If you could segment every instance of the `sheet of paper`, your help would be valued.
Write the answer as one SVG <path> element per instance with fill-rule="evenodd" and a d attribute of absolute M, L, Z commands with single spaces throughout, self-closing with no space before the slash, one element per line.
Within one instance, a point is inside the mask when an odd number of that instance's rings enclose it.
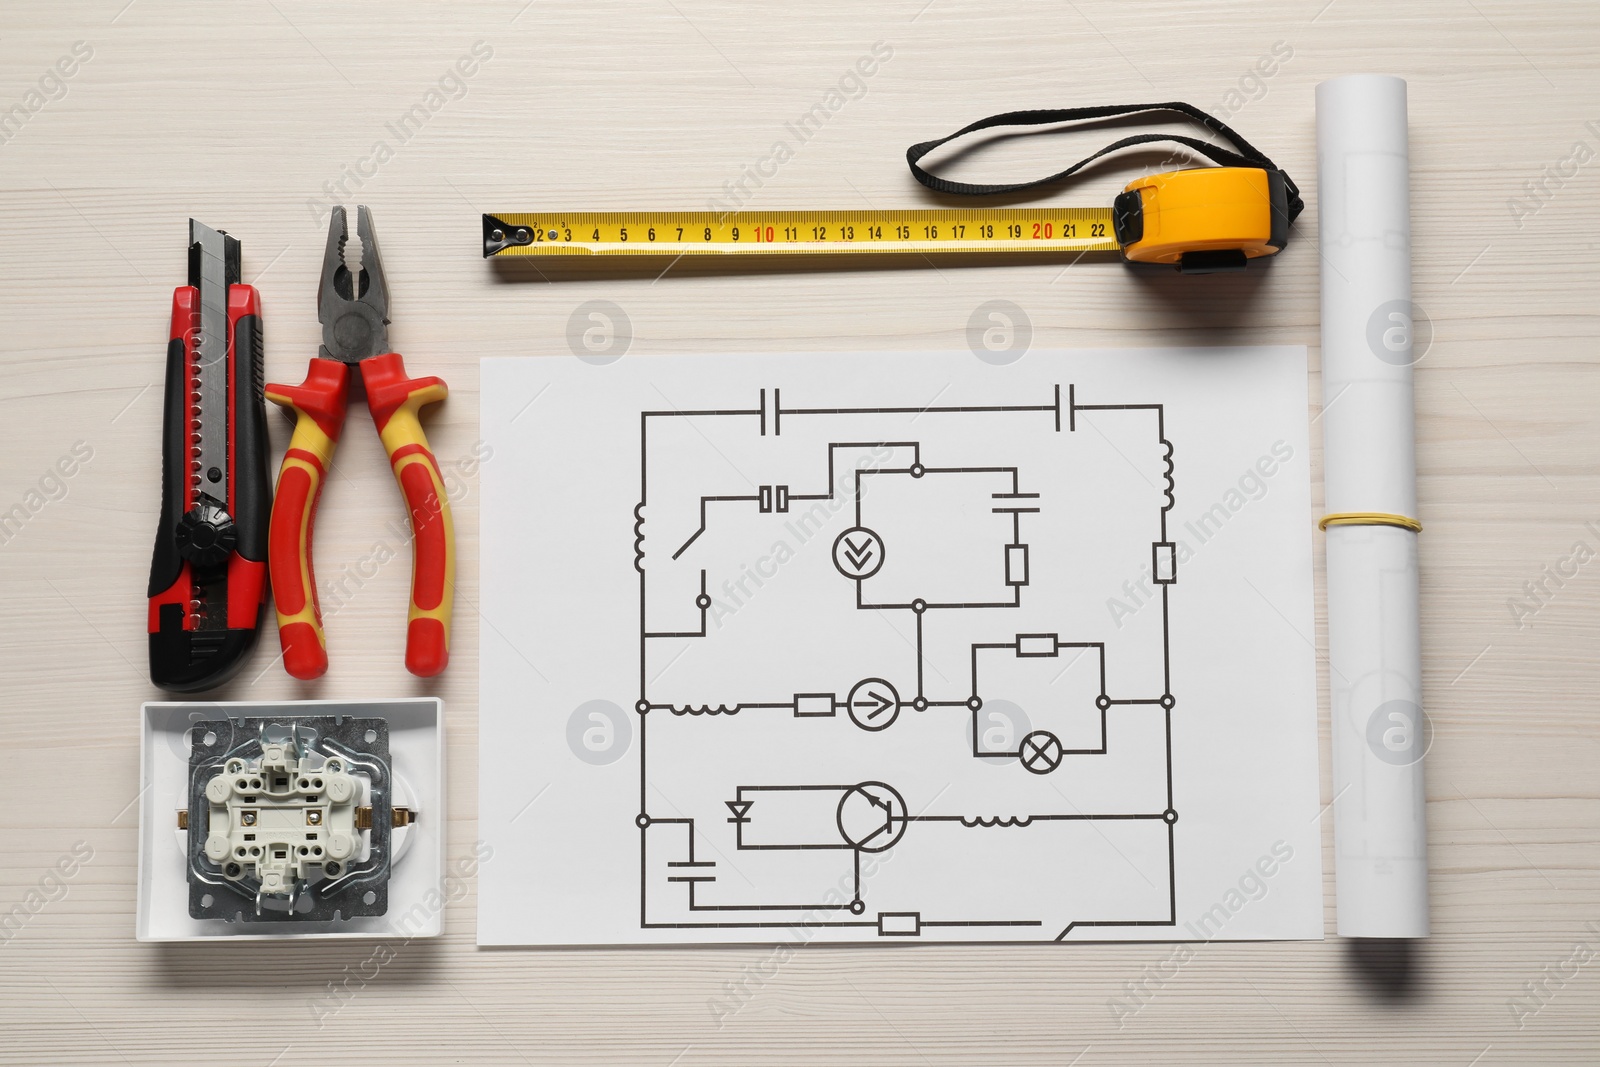
<path fill-rule="evenodd" d="M 1323 932 L 1305 348 L 1237 348 L 1036 352 L 1000 367 L 961 353 L 634 357 L 599 366 L 569 357 L 483 360 L 480 783 L 480 944 L 1169 940 L 1320 938 Z"/>

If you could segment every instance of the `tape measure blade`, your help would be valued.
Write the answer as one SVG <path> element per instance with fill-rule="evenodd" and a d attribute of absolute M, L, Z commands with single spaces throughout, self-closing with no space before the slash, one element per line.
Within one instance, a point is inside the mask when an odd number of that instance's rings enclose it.
<path fill-rule="evenodd" d="M 485 214 L 484 218 L 484 256 L 566 255 L 699 255 L 901 253 L 909 252 L 1022 253 L 1117 251 L 1120 247 L 1113 233 L 1111 208 L 903 209 L 887 211 L 776 211 L 723 214 L 712 212 L 568 212 Z"/>

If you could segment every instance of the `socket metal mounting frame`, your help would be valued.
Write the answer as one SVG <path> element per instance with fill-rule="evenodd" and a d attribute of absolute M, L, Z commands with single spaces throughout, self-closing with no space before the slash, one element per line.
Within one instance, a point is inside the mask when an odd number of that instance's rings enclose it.
<path fill-rule="evenodd" d="M 393 783 L 388 725 L 385 719 L 336 715 L 274 718 L 233 718 L 199 721 L 192 726 L 188 784 L 187 869 L 190 914 L 192 918 L 250 922 L 323 922 L 386 914 L 394 839 Z M 233 760 L 259 760 L 267 744 L 293 744 L 301 755 L 314 754 L 343 761 L 350 771 L 367 779 L 368 791 L 364 806 L 370 810 L 366 859 L 346 862 L 336 875 L 299 883 L 288 897 L 262 893 L 260 882 L 250 877 L 230 879 L 205 853 L 211 804 L 205 788 Z"/>

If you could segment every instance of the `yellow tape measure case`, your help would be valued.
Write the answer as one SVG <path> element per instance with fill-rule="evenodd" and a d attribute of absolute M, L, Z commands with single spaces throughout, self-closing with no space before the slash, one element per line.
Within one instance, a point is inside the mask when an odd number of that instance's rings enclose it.
<path fill-rule="evenodd" d="M 1113 227 L 1125 258 L 1131 262 L 1174 265 L 1187 274 L 1245 269 L 1248 260 L 1275 254 L 1287 244 L 1289 220 L 1288 193 L 1282 172 L 1255 168 L 1218 167 L 1190 169 L 1156 174 L 1131 182 L 1113 202 Z"/>

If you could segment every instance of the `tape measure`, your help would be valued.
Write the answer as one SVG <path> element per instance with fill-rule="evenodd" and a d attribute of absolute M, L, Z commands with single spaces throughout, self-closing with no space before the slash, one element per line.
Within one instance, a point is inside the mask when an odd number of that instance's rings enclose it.
<path fill-rule="evenodd" d="M 914 177 L 939 193 L 992 196 L 1061 181 L 1105 155 L 1130 146 L 1165 140 L 1177 142 L 1220 165 L 1150 174 L 1128 184 L 1110 207 L 923 209 L 843 211 L 807 210 L 548 212 L 483 214 L 483 257 L 616 255 L 637 256 L 906 253 L 1052 253 L 1118 251 L 1130 262 L 1174 265 L 1188 274 L 1242 269 L 1249 260 L 1274 255 L 1287 244 L 1290 223 L 1303 207 L 1292 180 L 1224 124 L 1186 103 L 1008 113 L 977 122 L 947 137 L 913 146 L 906 155 Z M 1240 151 L 1169 133 L 1127 137 L 1057 174 L 1025 183 L 987 186 L 956 182 L 928 173 L 918 163 L 928 152 L 964 134 L 1001 125 L 1040 125 L 1153 111 L 1176 111 L 1229 138 Z"/>
<path fill-rule="evenodd" d="M 1256 168 L 1204 168 L 1157 174 L 1130 184 L 1111 207 L 928 209 L 874 211 L 574 212 L 484 214 L 483 221 L 484 256 L 913 253 L 1043 253 L 1119 251 L 1130 261 L 1181 265 L 1187 270 L 1220 269 L 1277 252 L 1287 241 L 1286 197 L 1281 175 Z"/>

